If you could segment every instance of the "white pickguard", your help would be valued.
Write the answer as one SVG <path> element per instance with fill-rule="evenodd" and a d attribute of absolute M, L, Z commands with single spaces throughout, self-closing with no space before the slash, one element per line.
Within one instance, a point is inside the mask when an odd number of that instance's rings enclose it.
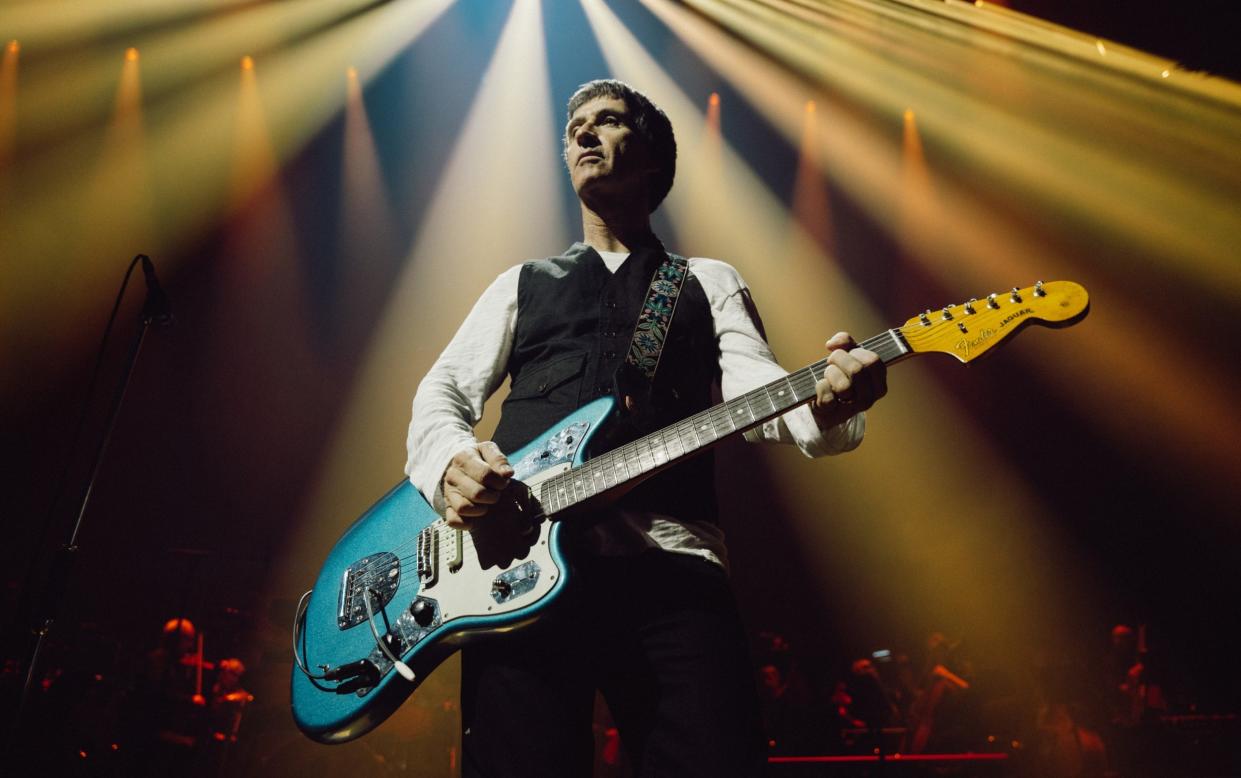
<path fill-rule="evenodd" d="M 440 619 L 446 624 L 463 618 L 500 615 L 522 609 L 538 601 L 550 591 L 563 573 L 550 554 L 549 537 L 553 525 L 551 521 L 545 520 L 538 524 L 539 539 L 532 546 L 528 555 L 510 565 L 510 569 L 526 562 L 532 562 L 538 566 L 539 574 L 532 588 L 503 602 L 497 602 L 493 594 L 493 583 L 504 570 L 494 566 L 484 569 L 479 562 L 468 532 L 451 535 L 462 538 L 462 566 L 454 572 L 449 572 L 449 563 L 456 558 L 456 550 L 450 542 L 440 546 L 438 563 L 442 572 L 435 584 L 419 591 L 420 596 L 439 601 Z M 546 469 L 523 481 L 537 495 L 538 485 L 549 478 L 570 469 L 570 463 L 564 462 Z"/>

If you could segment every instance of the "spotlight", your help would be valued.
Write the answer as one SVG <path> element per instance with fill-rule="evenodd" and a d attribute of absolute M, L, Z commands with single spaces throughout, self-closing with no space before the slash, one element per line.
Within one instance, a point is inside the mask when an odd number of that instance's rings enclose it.
<path fill-rule="evenodd" d="M 250 55 L 246 55 L 241 58 L 240 64 L 242 69 L 248 71 L 252 70 L 254 65 L 252 57 Z"/>
<path fill-rule="evenodd" d="M 137 61 L 139 57 L 139 53 L 136 47 L 128 47 L 125 52 L 125 60 L 128 62 L 132 62 Z"/>

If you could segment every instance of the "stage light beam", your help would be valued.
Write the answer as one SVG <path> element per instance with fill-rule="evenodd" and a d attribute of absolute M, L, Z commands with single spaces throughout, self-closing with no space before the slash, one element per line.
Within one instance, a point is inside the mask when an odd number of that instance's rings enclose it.
<path fill-rule="evenodd" d="M 430 201 L 420 205 L 421 222 L 406 262 L 364 357 L 349 400 L 328 445 L 313 494 L 309 495 L 300 531 L 273 583 L 278 590 L 292 590 L 302 583 L 321 552 L 346 525 L 350 516 L 399 478 L 405 458 L 402 429 L 407 422 L 413 390 L 484 288 L 499 272 L 532 256 L 544 256 L 564 248 L 548 241 L 572 234 L 555 206 L 566 175 L 560 155 L 561 127 L 552 125 L 541 8 L 538 0 L 515 0 L 495 50 Z M 479 432 L 485 436 L 495 421 L 500 396 L 488 404 Z M 498 119 L 518 116 L 523 120 L 504 123 L 503 134 L 496 131 Z"/>
<path fill-rule="evenodd" d="M 1037 582 L 1072 581 L 1073 575 L 1067 556 L 1061 566 L 1039 566 L 1049 533 L 1036 520 L 1048 508 L 991 447 L 985 434 L 970 434 L 971 424 L 916 363 L 900 369 L 900 391 L 875 412 L 875 424 L 891 433 L 872 432 L 864 455 L 843 457 L 829 464 L 807 460 L 795 451 L 775 449 L 763 453 L 779 492 L 807 518 L 795 528 L 805 547 L 823 550 L 811 566 L 821 577 L 825 592 L 846 592 L 884 602 L 887 628 L 935 614 L 969 628 L 970 633 L 1004 642 L 1004 628 L 984 614 L 1017 611 L 1046 615 L 1046 623 L 1037 625 L 1054 632 L 1056 618 L 1075 605 L 1066 598 L 1058 608 L 1036 608 Z M 719 257 L 736 265 L 745 278 L 761 278 L 756 297 L 770 336 L 786 365 L 800 366 L 820 357 L 822 339 L 844 327 L 863 337 L 886 326 L 832 259 L 759 181 L 736 149 L 723 143 L 723 174 L 727 195 L 705 234 L 682 225 L 702 224 L 703 166 L 696 154 L 687 152 L 667 204 L 681 240 L 697 253 L 699 245 L 728 246 Z M 581 0 L 610 72 L 642 89 L 666 111 L 681 136 L 704 136 L 705 119 L 610 9 L 598 0 Z M 985 517 L 956 510 L 960 494 L 950 485 L 970 481 L 968 474 L 981 469 L 990 474 L 977 499 L 1004 501 L 1005 521 L 1002 528 Z M 860 558 L 878 562 L 895 555 L 911 569 L 930 570 L 940 586 L 913 591 L 885 573 L 886 564 L 859 565 Z M 805 132 L 805 92 L 777 122 Z M 933 451 L 943 439 L 954 439 L 953 457 L 918 458 L 916 467 L 908 466 L 911 451 Z M 935 528 L 910 515 L 909 505 L 921 505 L 942 522 Z M 787 245 L 791 266 L 778 272 L 772 253 Z M 983 572 L 967 563 L 984 552 L 995 562 Z"/>

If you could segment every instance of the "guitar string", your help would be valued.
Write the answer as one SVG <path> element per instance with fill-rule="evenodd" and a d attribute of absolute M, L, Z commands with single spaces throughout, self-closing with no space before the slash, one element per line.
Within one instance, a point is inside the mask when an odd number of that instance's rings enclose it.
<path fill-rule="evenodd" d="M 861 343 L 862 347 L 879 347 L 891 343 L 891 333 L 899 333 L 909 345 L 921 345 L 928 341 L 943 339 L 943 330 L 952 330 L 952 326 L 959 321 L 977 320 L 974 316 L 998 317 L 1003 309 L 990 309 L 982 314 L 966 314 L 960 318 L 934 320 L 927 326 L 919 322 L 905 324 L 869 338 Z M 636 463 L 639 477 L 649 470 L 641 462 L 641 449 L 652 445 L 649 439 L 653 437 L 674 437 L 679 440 L 682 436 L 676 428 L 690 420 L 708 416 L 731 404 L 737 406 L 747 405 L 749 401 L 739 402 L 768 389 L 779 380 L 742 394 L 737 397 L 708 409 L 659 431 L 606 453 L 613 459 L 623 460 L 627 458 Z M 795 395 L 799 388 L 805 390 L 805 386 L 799 387 L 794 383 L 808 372 L 813 374 L 826 369 L 829 360 L 824 358 L 789 374 L 783 379 L 794 385 Z M 399 561 L 406 562 L 417 557 L 417 550 L 409 554 L 404 553 L 415 547 L 419 538 L 415 536 L 410 540 L 397 546 L 389 552 L 397 555 Z M 438 519 L 428 526 L 435 528 L 433 532 L 437 540 L 443 541 L 458 530 L 446 525 L 435 526 L 444 519 Z M 550 483 L 557 479 L 563 479 L 571 473 L 580 473 L 587 470 L 593 464 L 597 468 L 599 464 L 595 459 L 555 476 L 545 483 Z M 656 444 L 664 448 L 665 464 L 687 456 L 685 443 L 681 441 L 682 454 L 674 456 L 667 450 L 667 443 Z M 458 538 L 465 550 L 474 546 L 472 534 L 463 531 Z M 361 569 L 368 573 L 384 568 L 390 562 L 378 560 Z M 592 478 L 587 481 L 591 485 L 585 489 L 587 499 L 599 493 Z M 734 429 L 720 435 L 713 429 L 714 439 L 707 443 L 711 443 L 736 432 L 736 425 Z M 556 511 L 563 510 L 580 502 L 575 495 L 569 498 L 568 504 Z M 630 468 L 625 466 L 626 476 L 623 480 L 635 478 Z M 690 448 L 691 452 L 701 449 L 704 445 L 700 442 Z M 656 458 L 655 452 L 647 451 L 654 462 Z M 1038 304 L 1042 305 L 1046 303 L 1046 298 L 1039 298 Z M 703 418 L 704 422 L 709 420 L 714 428 L 715 419 Z M 724 416 L 732 423 L 732 415 Z M 1029 304 L 1022 300 L 1019 304 Z M 754 424 L 747 423 L 746 428 Z M 662 466 L 656 461 L 656 467 Z M 969 334 L 967 331 L 959 334 Z"/>
<path fill-rule="evenodd" d="M 613 459 L 623 461 L 628 458 L 634 467 L 625 466 L 626 475 L 623 481 L 635 477 L 632 470 L 637 469 L 639 476 L 651 470 L 641 462 L 641 454 L 647 454 L 656 467 L 660 466 L 656 453 L 650 450 L 649 436 L 609 452 L 601 456 L 609 456 L 609 465 Z M 827 360 L 823 359 L 816 363 L 786 376 L 784 380 L 788 381 L 792 386 L 795 396 L 801 391 L 807 391 L 813 387 L 813 381 L 806 382 L 807 373 L 814 373 L 826 368 Z M 389 550 L 402 564 L 418 557 L 418 552 L 414 550 L 418 542 L 418 536 L 416 535 L 409 540 Z M 547 480 L 549 484 L 560 479 L 559 483 L 567 483 L 571 474 L 579 474 L 592 468 L 598 469 L 600 457 Z M 433 527 L 433 534 L 437 540 L 442 542 L 453 535 L 457 530 L 441 523 L 444 519 L 438 519 L 428 527 Z M 732 421 L 732 413 L 723 417 L 728 418 L 731 429 L 720 435 L 715 428 L 715 419 L 704 419 L 712 424 L 712 439 L 707 442 L 712 443 L 737 431 L 737 427 Z M 391 564 L 391 559 L 378 559 L 359 570 L 369 574 L 386 568 Z M 682 453 L 674 456 L 667 449 L 667 443 L 657 444 L 662 447 L 666 463 L 686 456 L 685 443 L 681 442 Z M 748 402 L 737 402 L 767 389 L 769 384 L 728 401 L 736 405 L 748 405 Z M 463 551 L 471 549 L 475 546 L 472 535 L 463 531 L 460 537 Z M 595 481 L 593 477 L 586 480 L 590 485 L 581 490 L 587 498 L 599 493 L 595 486 Z M 719 410 L 730 403 L 722 403 L 690 418 L 706 417 L 713 412 L 719 417 Z M 570 507 L 579 501 L 576 488 L 573 495 L 564 506 L 556 511 Z M 691 452 L 702 447 L 701 438 L 695 431 L 691 429 L 697 444 L 690 447 Z M 887 333 L 869 340 L 874 341 L 887 340 Z M 670 429 L 683 425 L 687 419 L 676 425 L 671 425 Z M 669 431 L 664 431 L 664 438 L 670 437 Z M 651 433 L 659 437 L 659 432 Z M 748 422 L 743 428 L 751 426 Z M 581 486 L 580 480 L 577 485 Z"/>

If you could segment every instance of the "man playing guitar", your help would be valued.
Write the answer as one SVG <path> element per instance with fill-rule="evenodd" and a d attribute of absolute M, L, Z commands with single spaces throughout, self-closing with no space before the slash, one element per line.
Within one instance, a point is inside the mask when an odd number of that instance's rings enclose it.
<path fill-rule="evenodd" d="M 733 267 L 713 259 L 691 258 L 652 381 L 635 383 L 622 366 L 652 279 L 668 256 L 651 229 L 650 215 L 670 190 L 675 171 L 676 143 L 667 116 L 641 93 L 618 81 L 593 81 L 581 87 L 569 101 L 563 154 L 581 206 L 584 239 L 557 257 L 524 263 L 504 272 L 489 286 L 419 387 L 413 403 L 406 474 L 451 526 L 478 532 L 510 510 L 513 470 L 506 457 L 570 411 L 616 390 L 629 410 L 616 433 L 621 443 L 708 408 L 716 381 L 725 400 L 785 375 L 772 356 L 747 287 Z M 592 765 L 591 720 L 596 689 L 603 693 L 638 775 L 753 776 L 762 772 L 764 749 L 745 636 L 727 578 L 724 539 L 716 523 L 711 458 L 707 455 L 677 465 L 648 480 L 574 530 L 570 557 L 578 582 L 566 604 L 531 628 L 500 641 L 465 647 L 462 661 L 463 775 L 586 776 Z M 861 443 L 865 411 L 887 392 L 884 363 L 842 331 L 827 341 L 829 356 L 813 402 L 748 432 L 746 437 L 794 443 L 809 456 L 846 452 Z M 472 433 L 486 399 L 508 375 L 513 384 L 493 440 L 479 443 Z"/>

